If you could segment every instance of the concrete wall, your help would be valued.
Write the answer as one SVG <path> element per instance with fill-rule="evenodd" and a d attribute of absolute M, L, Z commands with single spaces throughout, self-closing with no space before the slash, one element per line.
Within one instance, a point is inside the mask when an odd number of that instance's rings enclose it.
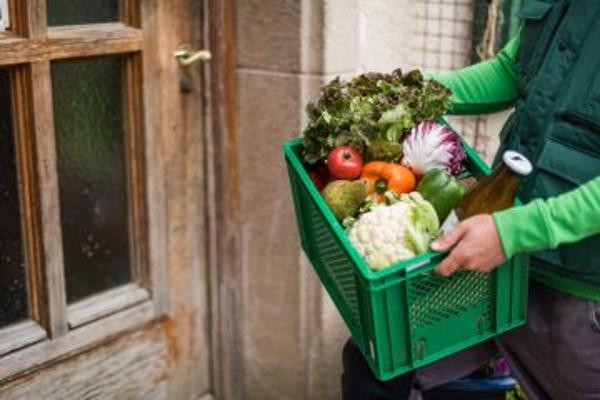
<path fill-rule="evenodd" d="M 365 70 L 388 71 L 398 67 L 405 69 L 420 67 L 432 72 L 460 67 L 469 61 L 471 0 L 239 0 L 237 4 L 237 40 L 238 52 L 240 164 L 242 202 L 244 333 L 244 391 L 246 399 L 339 399 L 340 353 L 348 333 L 335 308 L 321 288 L 313 272 L 300 253 L 290 193 L 280 147 L 284 141 L 299 134 L 305 122 L 303 106 L 317 94 L 320 85 L 337 75 L 348 77 Z M 474 118 L 457 120 L 457 125 L 486 154 L 491 154 L 494 143 L 489 140 L 494 130 L 487 121 Z"/>

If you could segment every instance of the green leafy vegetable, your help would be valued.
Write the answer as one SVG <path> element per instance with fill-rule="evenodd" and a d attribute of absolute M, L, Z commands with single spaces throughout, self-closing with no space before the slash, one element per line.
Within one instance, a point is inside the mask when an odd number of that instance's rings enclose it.
<path fill-rule="evenodd" d="M 416 70 L 403 75 L 399 69 L 387 74 L 373 72 L 362 74 L 347 82 L 341 81 L 338 77 L 322 87 L 319 98 L 314 102 L 309 103 L 306 108 L 309 121 L 303 133 L 305 161 L 312 164 L 324 159 L 335 146 L 348 145 L 357 149 L 366 160 L 382 159 L 388 161 L 396 161 L 402 156 L 400 143 L 410 129 L 425 120 L 434 119 L 442 115 L 447 109 L 450 90 L 435 81 L 426 81 L 420 72 Z M 368 151 L 371 146 L 375 148 Z"/>
<path fill-rule="evenodd" d="M 369 160 L 378 160 L 390 162 L 394 162 L 399 160 L 402 156 L 402 145 L 398 143 L 389 141 L 384 139 L 375 139 L 370 141 L 370 145 L 366 149 L 366 158 Z"/>

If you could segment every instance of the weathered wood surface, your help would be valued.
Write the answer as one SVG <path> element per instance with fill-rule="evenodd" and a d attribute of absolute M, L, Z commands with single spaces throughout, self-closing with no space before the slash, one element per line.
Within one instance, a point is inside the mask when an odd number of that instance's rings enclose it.
<path fill-rule="evenodd" d="M 108 340 L 141 328 L 153 318 L 154 312 L 152 304 L 148 301 L 120 312 L 116 314 L 88 324 L 63 336 L 41 342 L 3 356 L 0 360 L 0 388 L 9 381 L 20 379 L 34 372 L 49 371 L 53 368 L 46 368 L 79 353 L 96 347 L 101 348 L 103 343 Z M 72 371 L 77 374 L 77 369 Z"/>
<path fill-rule="evenodd" d="M 143 119 L 144 127 L 143 143 L 145 148 L 146 188 L 145 196 L 147 209 L 148 225 L 148 260 L 150 277 L 140 275 L 141 284 L 151 291 L 156 314 L 161 315 L 168 311 L 169 295 L 168 266 L 168 252 L 166 236 L 168 229 L 167 203 L 168 199 L 165 180 L 167 180 L 162 137 L 160 133 L 163 129 L 163 102 L 164 78 L 163 73 L 164 65 L 170 62 L 169 56 L 164 53 L 164 46 L 160 36 L 164 35 L 160 30 L 162 18 L 158 8 L 159 0 L 147 0 L 142 3 L 140 18 L 144 21 L 143 40 L 144 51 L 142 53 L 143 97 L 142 104 L 144 111 Z"/>
<path fill-rule="evenodd" d="M 39 106 L 33 98 L 31 87 L 32 67 L 23 67 L 11 70 L 14 118 L 13 122 L 14 126 L 17 158 L 16 157 L 19 174 L 19 186 L 22 232 L 24 239 L 24 251 L 27 282 L 28 305 L 30 310 L 29 317 L 33 320 L 38 322 L 44 327 L 49 327 L 50 325 L 47 303 L 42 247 L 42 242 L 40 226 L 40 216 L 35 155 L 35 138 L 32 134 L 34 126 L 33 116 L 34 106 Z"/>
<path fill-rule="evenodd" d="M 143 56 L 139 53 L 127 55 L 123 61 L 123 114 L 125 121 L 125 153 L 127 172 L 129 227 L 129 243 L 131 243 L 131 263 L 133 270 L 133 281 L 145 288 L 151 289 L 153 279 L 149 265 L 148 250 L 148 208 L 147 185 L 148 179 L 146 167 L 147 163 L 146 154 L 144 128 L 143 89 L 144 82 L 143 69 Z M 137 20 L 136 15 L 128 15 L 133 21 Z M 166 288 L 166 282 L 160 282 L 162 287 Z"/>
<path fill-rule="evenodd" d="M 47 27 L 47 0 L 31 0 L 24 2 L 17 2 L 13 1 L 11 5 L 15 10 L 15 14 L 18 14 L 17 32 L 27 37 L 36 39 L 45 35 Z"/>
<path fill-rule="evenodd" d="M 159 324 L 148 329 L 130 334 L 111 342 L 107 343 L 95 350 L 84 353 L 31 375 L 24 379 L 11 383 L 0 388 L 0 400 L 89 400 L 93 399 L 146 400 L 159 400 L 170 399 L 167 394 L 168 373 L 164 372 L 168 369 L 168 353 L 164 336 L 164 331 Z"/>
<path fill-rule="evenodd" d="M 33 321 L 26 321 L 1 329 L 0 330 L 0 355 L 2 355 L 42 340 L 46 338 L 46 332 L 40 325 Z"/>
<path fill-rule="evenodd" d="M 161 46 L 153 57 L 161 67 L 161 87 L 157 93 L 146 93 L 147 96 L 157 96 L 160 125 L 156 133 L 161 147 L 160 156 L 164 163 L 163 189 L 166 195 L 166 232 L 162 239 L 166 244 L 169 288 L 169 318 L 165 323 L 165 328 L 169 358 L 169 399 L 194 399 L 207 392 L 210 385 L 210 323 L 208 293 L 208 271 L 206 257 L 205 199 L 204 144 L 204 108 L 205 86 L 202 79 L 203 64 L 196 64 L 184 69 L 173 59 L 173 53 L 182 43 L 188 43 L 192 49 L 199 49 L 203 44 L 203 1 L 191 0 L 156 1 L 159 31 L 157 38 Z"/>
<path fill-rule="evenodd" d="M 28 129 L 21 134 L 26 137 L 31 135 L 36 148 L 31 150 L 36 161 L 35 170 L 31 174 L 37 178 L 34 182 L 37 189 L 36 196 L 37 214 L 33 220 L 37 222 L 36 231 L 30 242 L 29 246 L 35 245 L 36 258 L 27 261 L 32 263 L 29 267 L 32 271 L 35 284 L 38 288 L 35 293 L 40 295 L 34 304 L 39 308 L 40 320 L 49 331 L 51 337 L 56 337 L 67 333 L 66 295 L 62 241 L 62 232 L 60 222 L 60 205 L 54 129 L 52 93 L 49 61 L 31 63 L 31 85 L 24 93 L 28 99 L 25 103 L 28 109 L 17 111 L 17 115 L 27 115 Z"/>
<path fill-rule="evenodd" d="M 208 246 L 211 269 L 210 277 L 213 303 L 211 308 L 212 318 L 212 350 L 214 354 L 212 366 L 214 373 L 213 383 L 216 396 L 221 399 L 243 399 L 244 362 L 243 357 L 243 305 L 242 246 L 240 216 L 240 188 L 239 165 L 236 51 L 236 0 L 212 0 L 208 3 L 209 45 L 213 56 L 207 76 L 210 80 L 210 118 L 205 142 L 206 150 L 206 181 L 208 229 Z"/>
<path fill-rule="evenodd" d="M 132 283 L 88 297 L 67 307 L 68 322 L 71 329 L 78 327 L 119 311 L 148 300 L 150 296 L 147 290 Z"/>
<path fill-rule="evenodd" d="M 31 38 L 38 38 L 45 35 L 47 27 L 46 0 L 31 0 L 29 1 L 9 1 L 9 8 L 11 19 L 11 31 L 20 36 Z"/>
<path fill-rule="evenodd" d="M 0 65 L 11 65 L 43 60 L 95 56 L 139 51 L 142 47 L 142 31 L 136 28 L 128 27 L 121 23 L 108 23 L 104 24 L 84 25 L 76 25 L 65 27 L 55 27 L 48 29 L 48 39 L 34 39 L 30 40 L 16 37 L 0 38 Z"/>
<path fill-rule="evenodd" d="M 205 157 L 206 76 L 201 64 L 182 69 L 171 56 L 182 42 L 198 49 L 205 44 L 203 13 L 206 2 L 191 0 L 160 1 L 154 0 L 141 1 L 141 13 L 136 8 L 137 0 L 125 0 L 120 23 L 50 28 L 45 41 L 45 12 L 38 10 L 46 1 L 36 0 L 19 7 L 21 21 L 38 21 L 39 26 L 27 26 L 20 33 L 24 38 L 0 36 L 0 65 L 34 62 L 22 73 L 34 83 L 23 80 L 28 96 L 21 106 L 23 135 L 31 135 L 31 143 L 23 146 L 31 151 L 31 179 L 40 189 L 32 192 L 32 213 L 38 213 L 30 230 L 38 240 L 36 268 L 39 298 L 33 302 L 50 311 L 36 316 L 51 333 L 51 338 L 0 358 L 0 399 L 131 399 L 200 399 L 211 390 L 211 339 L 207 258 Z M 128 157 L 142 149 L 146 159 L 133 165 L 127 174 L 133 182 L 145 173 L 145 188 L 131 206 L 137 223 L 148 227 L 134 233 L 137 260 L 146 257 L 150 270 L 135 269 L 134 280 L 151 293 L 151 299 L 99 319 L 106 312 L 143 299 L 138 289 L 97 303 L 87 301 L 67 306 L 64 297 L 64 283 L 60 223 L 55 146 L 52 133 L 52 109 L 49 58 L 84 57 L 121 52 L 134 52 L 125 67 L 126 95 L 126 131 L 136 136 L 127 145 Z M 147 239 L 148 249 L 137 245 Z"/>

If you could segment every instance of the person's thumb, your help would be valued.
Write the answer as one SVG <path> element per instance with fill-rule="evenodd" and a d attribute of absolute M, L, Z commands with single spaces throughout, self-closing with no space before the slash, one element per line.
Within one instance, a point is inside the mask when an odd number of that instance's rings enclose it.
<path fill-rule="evenodd" d="M 458 241 L 460 241 L 465 234 L 467 229 L 465 224 L 459 224 L 454 230 L 447 234 L 434 241 L 431 246 L 432 250 L 439 252 L 443 252 L 448 250 L 454 246 Z"/>

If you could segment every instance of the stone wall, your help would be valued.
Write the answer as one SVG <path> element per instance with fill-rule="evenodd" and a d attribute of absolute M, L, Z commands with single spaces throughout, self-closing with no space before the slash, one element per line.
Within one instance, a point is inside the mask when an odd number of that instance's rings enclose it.
<path fill-rule="evenodd" d="M 246 399 L 338 399 L 341 366 L 340 351 L 349 334 L 334 307 L 300 252 L 291 198 L 280 147 L 284 141 L 299 134 L 305 121 L 302 107 L 317 94 L 320 85 L 337 75 L 347 77 L 366 70 L 388 71 L 398 67 L 405 69 L 418 67 L 434 72 L 460 67 L 469 62 L 471 0 L 238 0 L 237 5 L 237 45 L 238 57 L 240 170 L 242 201 L 243 273 L 243 327 L 244 375 L 241 379 Z M 489 158 L 495 145 L 491 138 L 497 129 L 494 124 L 478 118 L 456 120 L 457 127 Z"/>

